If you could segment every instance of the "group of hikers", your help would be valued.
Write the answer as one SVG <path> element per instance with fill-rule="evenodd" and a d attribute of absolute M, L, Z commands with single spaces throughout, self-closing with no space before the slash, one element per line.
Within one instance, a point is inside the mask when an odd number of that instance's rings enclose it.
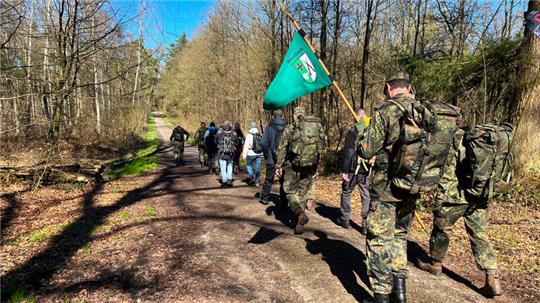
<path fill-rule="evenodd" d="M 366 234 L 368 274 L 374 297 L 366 302 L 406 302 L 407 256 L 407 236 L 413 219 L 417 201 L 423 193 L 434 193 L 433 227 L 429 242 L 430 260 L 418 263 L 421 269 L 435 275 L 441 275 L 444 260 L 449 248 L 450 234 L 458 219 L 463 217 L 477 267 L 485 272 L 485 285 L 481 290 L 486 297 L 494 297 L 502 294 L 495 254 L 489 243 L 486 231 L 489 205 L 493 198 L 508 191 L 512 177 L 511 155 L 512 126 L 506 123 L 466 126 L 460 108 L 443 102 L 430 102 L 417 99 L 408 74 L 404 72 L 397 72 L 387 76 L 384 88 L 385 100 L 375 105 L 370 118 L 362 109 L 356 113 L 358 120 L 347 133 L 340 166 L 342 181 L 340 216 L 334 222 L 344 228 L 349 228 L 351 220 L 351 194 L 358 186 L 361 198 L 361 233 Z M 261 159 L 265 159 L 266 175 L 259 198 L 262 204 L 269 204 L 274 179 L 278 178 L 280 186 L 280 202 L 275 204 L 290 214 L 290 222 L 296 234 L 302 234 L 309 220 L 306 210 L 308 200 L 312 199 L 312 190 L 327 142 L 324 130 L 319 118 L 307 113 L 305 107 L 296 107 L 293 111 L 293 121 L 286 125 L 282 109 L 272 110 L 273 119 L 260 135 L 256 122 L 252 124 L 245 138 L 237 124 L 233 129 L 227 120 L 219 130 L 212 121 L 208 130 L 203 122 L 195 135 L 199 151 L 199 161 L 213 172 L 215 161 L 219 161 L 222 186 L 232 186 L 232 174 L 241 155 L 246 161 L 250 184 L 259 186 L 259 170 Z M 172 132 L 187 133 L 181 127 Z"/>

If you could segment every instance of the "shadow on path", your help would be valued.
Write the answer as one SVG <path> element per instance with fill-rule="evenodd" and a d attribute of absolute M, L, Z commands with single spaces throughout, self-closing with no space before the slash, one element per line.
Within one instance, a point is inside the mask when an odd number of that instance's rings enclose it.
<path fill-rule="evenodd" d="M 1 226 L 0 243 L 3 243 L 4 236 L 6 231 L 9 227 L 11 222 L 15 217 L 15 215 L 20 206 L 18 201 L 16 197 L 16 193 L 8 193 L 1 196 L 0 197 L 8 202 L 8 207 L 2 211 L 1 219 Z"/>
<path fill-rule="evenodd" d="M 321 231 L 313 231 L 318 239 L 314 240 L 306 239 L 306 249 L 312 254 L 321 254 L 323 259 L 328 265 L 333 275 L 337 277 L 349 294 L 351 294 L 357 301 L 362 302 L 363 299 L 371 298 L 371 295 L 357 282 L 357 274 L 365 285 L 369 286 L 369 280 L 367 276 L 367 270 L 365 264 L 365 255 L 352 245 L 344 241 L 328 238 L 327 234 Z"/>

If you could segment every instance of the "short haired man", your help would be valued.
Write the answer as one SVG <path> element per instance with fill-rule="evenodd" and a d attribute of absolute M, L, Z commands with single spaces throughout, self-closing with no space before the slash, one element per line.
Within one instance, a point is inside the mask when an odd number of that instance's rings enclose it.
<path fill-rule="evenodd" d="M 392 159 L 392 145 L 398 141 L 401 131 L 400 120 L 404 113 L 395 103 L 414 103 L 415 98 L 408 74 L 404 72 L 398 72 L 388 76 L 384 86 L 384 92 L 387 99 L 375 107 L 370 125 L 366 130 L 365 137 L 358 143 L 358 154 L 365 159 L 376 158 L 371 179 L 370 195 L 371 199 L 370 210 L 367 219 L 367 259 L 370 281 L 374 295 L 374 302 L 389 302 L 391 294 L 395 302 L 406 303 L 406 279 L 408 275 L 407 262 L 407 236 L 412 220 L 415 209 L 415 203 L 419 196 L 411 194 L 395 187 L 390 181 L 389 163 Z"/>
<path fill-rule="evenodd" d="M 295 107 L 293 116 L 295 122 L 285 128 L 282 139 L 279 146 L 276 167 L 276 174 L 279 178 L 284 175 L 284 181 L 283 188 L 291 210 L 295 214 L 294 223 L 294 230 L 296 234 L 301 234 L 304 230 L 304 226 L 308 223 L 309 219 L 305 212 L 307 201 L 311 193 L 316 175 L 321 154 L 323 152 L 326 140 L 324 132 L 318 118 L 311 116 L 307 117 L 304 107 Z M 287 167 L 284 174 L 282 168 L 287 163 Z"/>
<path fill-rule="evenodd" d="M 270 200 L 270 195 L 276 172 L 275 164 L 277 161 L 277 154 L 279 145 L 283 132 L 286 128 L 286 124 L 283 118 L 283 113 L 282 109 L 272 110 L 273 120 L 265 127 L 261 141 L 261 147 L 263 151 L 263 155 L 265 160 L 266 172 L 262 190 L 259 199 L 262 204 L 267 204 Z M 282 203 L 287 203 L 282 189 L 283 179 L 281 176 L 279 179 L 280 183 L 280 193 L 282 197 Z"/>
<path fill-rule="evenodd" d="M 233 130 L 229 121 L 225 121 L 223 125 L 221 130 L 217 133 L 216 137 L 216 141 L 218 148 L 218 157 L 220 166 L 221 178 L 221 187 L 233 187 L 233 164 L 236 147 L 238 143 L 238 137 L 235 131 Z"/>
<path fill-rule="evenodd" d="M 206 153 L 205 144 L 205 135 L 207 130 L 205 122 L 201 122 L 199 127 L 194 136 L 197 144 L 199 156 L 199 160 L 201 167 L 202 167 L 206 166 L 208 161 L 208 157 Z"/>

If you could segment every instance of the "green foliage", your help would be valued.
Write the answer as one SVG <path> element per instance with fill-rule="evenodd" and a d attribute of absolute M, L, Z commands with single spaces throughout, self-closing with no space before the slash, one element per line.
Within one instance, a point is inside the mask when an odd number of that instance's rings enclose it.
<path fill-rule="evenodd" d="M 18 284 L 11 287 L 8 292 L 9 301 L 12 303 L 24 302 L 28 303 L 32 303 L 37 302 L 37 300 L 27 295 L 24 289 L 21 285 Z"/>
<path fill-rule="evenodd" d="M 150 205 L 148 206 L 147 206 L 143 214 L 144 216 L 151 217 L 156 216 L 156 210 L 154 206 Z"/>
<path fill-rule="evenodd" d="M 85 255 L 90 254 L 91 250 L 89 244 L 87 244 L 81 248 L 77 251 L 77 255 Z"/>
<path fill-rule="evenodd" d="M 419 97 L 424 99 L 449 102 L 469 109 L 465 114 L 469 121 L 477 121 L 488 122 L 494 119 L 502 119 L 507 113 L 508 106 L 512 100 L 514 91 L 511 80 L 514 76 L 519 62 L 519 40 L 505 39 L 507 40 L 489 42 L 478 49 L 476 53 L 459 57 L 443 57 L 435 59 L 426 59 L 415 57 L 410 54 L 402 54 L 399 61 L 410 74 Z"/>
<path fill-rule="evenodd" d="M 157 134 L 155 126 L 154 119 L 150 116 L 148 123 L 144 144 L 142 146 L 141 150 L 137 153 L 137 157 L 120 168 L 107 173 L 108 180 L 113 180 L 125 176 L 139 175 L 145 172 L 153 170 L 157 167 L 157 154 L 155 153 L 160 143 Z"/>
<path fill-rule="evenodd" d="M 170 128 L 174 127 L 174 123 L 172 122 L 170 117 L 164 117 L 163 120 L 167 126 L 172 127 Z"/>
<path fill-rule="evenodd" d="M 119 213 L 119 217 L 123 219 L 126 219 L 130 217 L 130 215 L 129 211 L 125 210 L 124 210 Z"/>

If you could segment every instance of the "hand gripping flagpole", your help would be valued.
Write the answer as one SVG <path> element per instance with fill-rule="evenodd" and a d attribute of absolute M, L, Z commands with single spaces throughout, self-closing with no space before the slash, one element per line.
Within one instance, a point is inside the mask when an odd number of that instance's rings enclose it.
<path fill-rule="evenodd" d="M 356 122 L 360 122 L 360 120 L 347 98 L 344 94 L 336 80 L 332 76 L 323 61 L 317 56 L 320 64 L 323 68 L 332 81 L 333 86 L 340 96 L 353 116 Z M 280 2 L 280 6 L 282 11 L 291 21 L 295 27 L 306 43 L 310 48 L 313 53 L 316 54 L 316 51 L 310 42 L 306 37 L 306 33 L 305 32 L 300 25 L 292 15 L 288 7 L 284 2 Z M 417 212 L 415 212 L 415 216 L 420 224 L 424 232 L 429 236 L 427 229 Z"/>

